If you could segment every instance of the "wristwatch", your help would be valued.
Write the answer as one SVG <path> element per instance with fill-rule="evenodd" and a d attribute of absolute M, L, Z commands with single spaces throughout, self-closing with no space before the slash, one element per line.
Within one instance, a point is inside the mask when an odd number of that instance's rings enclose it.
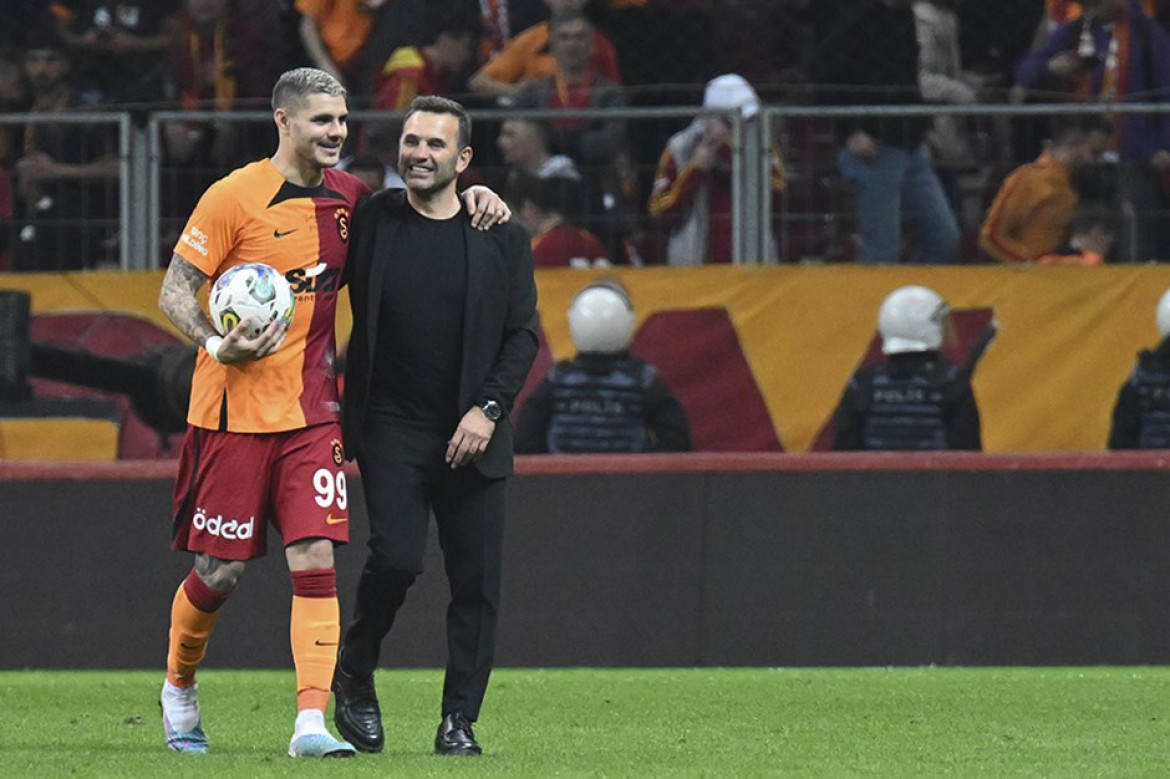
<path fill-rule="evenodd" d="M 494 400 L 488 400 L 480 403 L 479 406 L 488 420 L 496 423 L 502 416 L 502 409 L 498 402 Z"/>

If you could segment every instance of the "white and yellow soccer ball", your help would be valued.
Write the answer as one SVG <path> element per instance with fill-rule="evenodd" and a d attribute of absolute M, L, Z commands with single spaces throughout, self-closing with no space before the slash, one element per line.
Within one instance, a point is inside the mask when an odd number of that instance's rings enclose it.
<path fill-rule="evenodd" d="M 251 318 L 251 324 L 243 333 L 248 338 L 255 338 L 273 321 L 281 320 L 291 324 L 295 308 L 295 298 L 285 277 L 270 266 L 260 263 L 245 263 L 230 268 L 217 279 L 209 294 L 209 305 L 211 321 L 221 335 L 225 335 L 246 319 Z"/>

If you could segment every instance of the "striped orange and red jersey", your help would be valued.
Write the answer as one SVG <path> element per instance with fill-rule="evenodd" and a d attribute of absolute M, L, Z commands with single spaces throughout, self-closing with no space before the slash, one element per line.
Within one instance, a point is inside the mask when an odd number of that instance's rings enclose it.
<path fill-rule="evenodd" d="M 212 284 L 226 270 L 241 263 L 258 262 L 272 266 L 289 281 L 296 300 L 295 314 L 283 345 L 276 353 L 260 360 L 228 365 L 217 363 L 201 349 L 194 374 L 188 422 L 202 428 L 243 433 L 272 433 L 302 428 L 339 419 L 339 399 L 334 364 L 336 352 L 334 329 L 336 305 L 344 266 L 354 205 L 371 190 L 354 176 L 340 171 L 325 170 L 322 185 L 307 189 L 287 182 L 268 158 L 242 167 L 209 187 L 195 208 L 173 252 L 209 276 Z"/>

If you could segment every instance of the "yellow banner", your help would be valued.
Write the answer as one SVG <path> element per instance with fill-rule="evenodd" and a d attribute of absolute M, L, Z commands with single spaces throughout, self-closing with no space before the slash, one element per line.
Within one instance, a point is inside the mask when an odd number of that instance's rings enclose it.
<path fill-rule="evenodd" d="M 877 309 L 885 295 L 902 284 L 922 284 L 936 289 L 955 308 L 993 307 L 1000 333 L 975 372 L 974 386 L 981 410 L 985 450 L 999 452 L 1086 451 L 1103 449 L 1118 388 L 1130 371 L 1137 351 L 1158 343 L 1153 307 L 1170 284 L 1170 266 L 1119 266 L 1096 268 L 1024 267 L 871 267 L 833 265 L 819 266 L 656 268 L 611 271 L 539 270 L 540 318 L 554 359 L 573 356 L 565 313 L 574 295 L 590 280 L 608 275 L 619 278 L 631 292 L 640 323 L 653 313 L 709 307 L 726 308 L 780 439 L 788 451 L 806 451 L 835 408 L 845 384 L 874 334 Z M 67 310 L 104 310 L 137 313 L 171 329 L 157 308 L 160 273 L 0 274 L 0 288 L 30 290 L 34 313 Z M 345 344 L 350 326 L 347 302 L 339 305 L 339 343 Z"/>

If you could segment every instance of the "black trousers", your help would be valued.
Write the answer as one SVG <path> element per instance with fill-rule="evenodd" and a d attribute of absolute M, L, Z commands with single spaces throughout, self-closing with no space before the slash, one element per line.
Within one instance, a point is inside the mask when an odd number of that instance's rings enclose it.
<path fill-rule="evenodd" d="M 358 457 L 370 523 L 369 555 L 359 581 L 354 620 L 346 632 L 341 659 L 346 672 L 365 677 L 376 669 L 382 644 L 412 583 L 422 571 L 431 512 L 435 517 L 451 596 L 446 615 L 448 652 L 441 716 L 460 710 L 472 721 L 477 719 L 493 665 L 501 575 L 505 503 L 505 479 L 487 479 L 471 464 L 453 470 L 443 460 L 450 431 L 419 430 L 372 416 L 366 428 L 364 450 Z"/>

